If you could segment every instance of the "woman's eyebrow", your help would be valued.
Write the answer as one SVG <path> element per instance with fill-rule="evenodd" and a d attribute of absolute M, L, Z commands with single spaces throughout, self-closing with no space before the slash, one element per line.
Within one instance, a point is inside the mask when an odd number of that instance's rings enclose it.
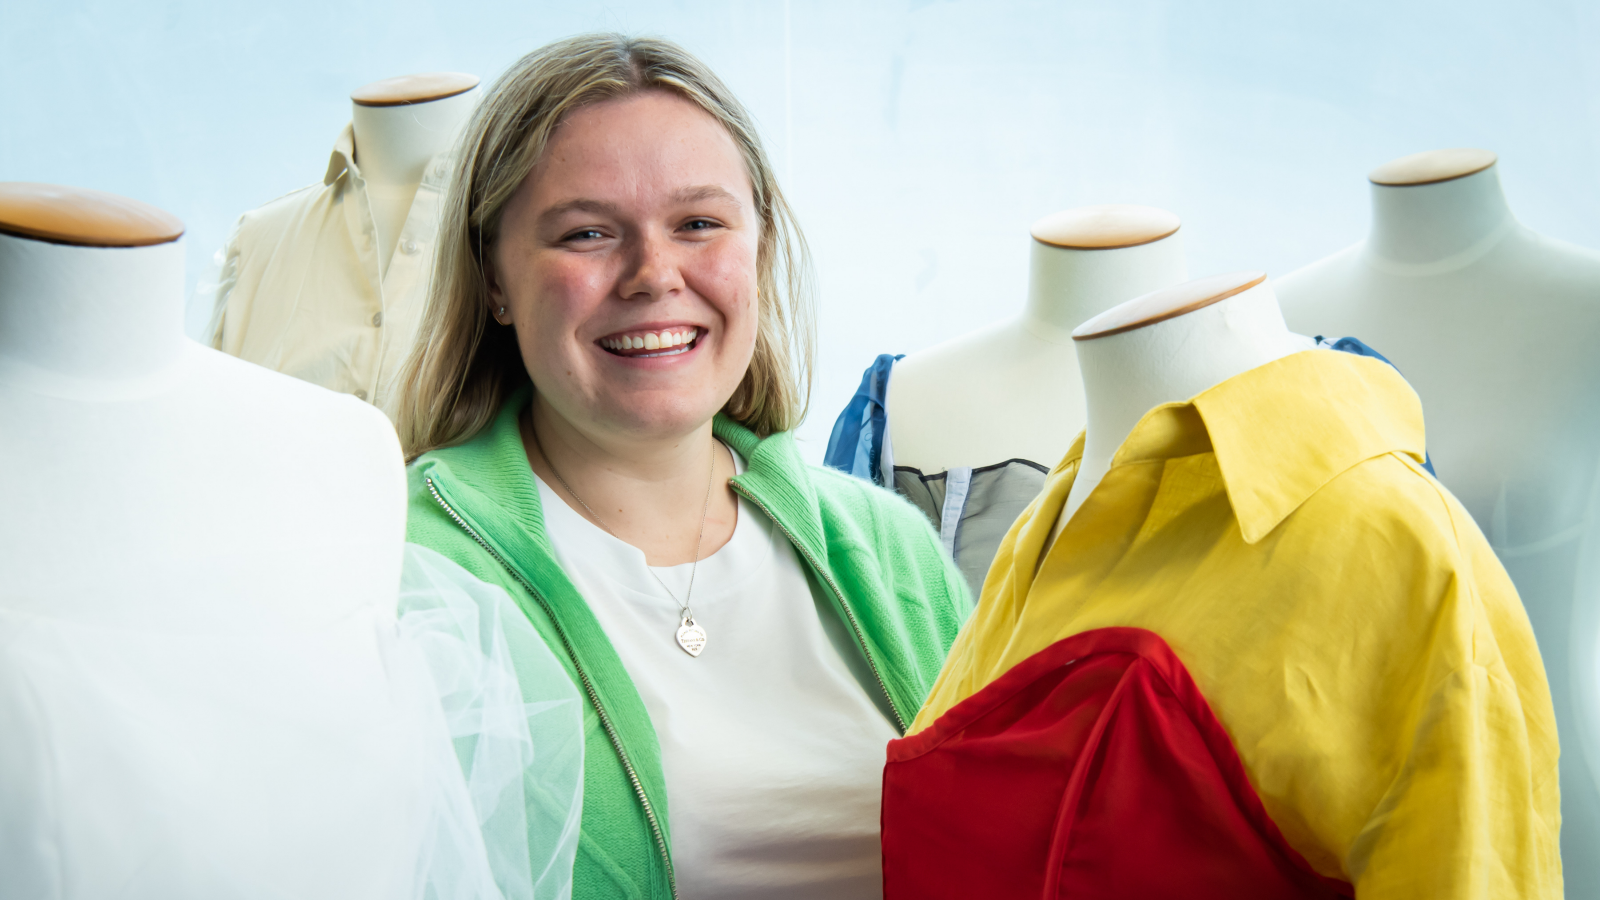
<path fill-rule="evenodd" d="M 608 202 L 586 198 L 578 198 L 559 203 L 547 208 L 540 213 L 538 218 L 541 223 L 549 223 L 570 212 L 586 212 L 602 215 L 615 215 L 619 211 L 616 205 Z"/>
<path fill-rule="evenodd" d="M 541 224 L 550 223 L 570 212 L 585 212 L 600 215 L 615 216 L 620 214 L 620 209 L 616 204 L 592 198 L 576 198 L 552 205 L 541 212 L 538 217 Z M 682 188 L 671 195 L 674 203 L 692 203 L 713 200 L 736 204 L 740 202 L 738 198 L 720 185 L 710 184 Z"/>
<path fill-rule="evenodd" d="M 739 199 L 720 185 L 710 184 L 683 188 L 675 193 L 673 199 L 681 203 L 689 203 L 710 200 L 719 200 L 739 204 Z"/>

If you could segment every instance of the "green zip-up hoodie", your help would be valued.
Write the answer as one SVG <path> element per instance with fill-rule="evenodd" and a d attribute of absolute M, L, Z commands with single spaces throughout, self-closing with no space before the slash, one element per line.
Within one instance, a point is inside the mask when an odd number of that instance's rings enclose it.
<path fill-rule="evenodd" d="M 582 832 L 574 872 L 574 900 L 676 897 L 659 745 L 646 708 L 597 619 L 558 564 L 545 531 L 537 486 L 527 460 L 516 419 L 532 398 L 527 387 L 510 398 L 492 425 L 465 444 L 424 454 L 409 467 L 408 539 L 446 555 L 482 580 L 502 587 L 516 601 L 586 696 Z M 746 461 L 746 472 L 730 481 L 735 491 L 767 514 L 790 539 L 857 640 L 903 733 L 928 693 L 971 605 L 963 577 L 945 555 L 923 514 L 899 498 L 861 480 L 803 463 L 788 432 L 764 438 L 720 415 L 713 431 Z"/>

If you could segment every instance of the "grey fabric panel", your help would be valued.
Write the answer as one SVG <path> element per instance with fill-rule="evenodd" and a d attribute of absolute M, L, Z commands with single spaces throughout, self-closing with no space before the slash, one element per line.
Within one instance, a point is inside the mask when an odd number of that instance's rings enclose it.
<path fill-rule="evenodd" d="M 896 467 L 894 471 L 894 488 L 896 492 L 916 506 L 921 510 L 935 529 L 939 529 L 945 489 L 943 472 L 933 476 L 923 476 L 919 470 L 907 467 Z"/>
<path fill-rule="evenodd" d="M 1049 468 L 1027 460 L 1015 459 L 998 464 L 974 469 L 956 541 L 955 559 L 976 601 L 999 545 L 1015 520 L 1043 488 Z M 939 528 L 945 493 L 946 472 L 926 475 L 911 467 L 895 467 L 895 490 L 923 511 L 935 529 Z"/>

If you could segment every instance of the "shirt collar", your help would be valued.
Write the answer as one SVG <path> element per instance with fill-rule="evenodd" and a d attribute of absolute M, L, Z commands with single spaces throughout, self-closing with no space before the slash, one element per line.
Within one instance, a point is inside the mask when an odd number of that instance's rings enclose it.
<path fill-rule="evenodd" d="M 325 186 L 332 186 L 339 177 L 348 170 L 355 180 L 361 180 L 361 173 L 356 161 L 355 140 L 352 121 L 344 127 L 334 145 L 323 181 Z M 435 155 L 425 169 L 420 185 L 441 190 L 449 179 L 454 155 L 450 150 Z"/>
<path fill-rule="evenodd" d="M 355 161 L 355 148 L 353 122 L 344 127 L 335 143 L 324 178 L 324 184 L 330 187 L 348 169 L 357 179 L 361 175 Z"/>
<path fill-rule="evenodd" d="M 1424 459 L 1424 430 L 1420 398 L 1392 366 L 1365 357 L 1319 349 L 1296 353 L 1232 377 L 1187 401 L 1154 408 L 1140 420 L 1113 458 L 1111 466 L 1214 452 L 1236 520 L 1246 543 L 1257 543 L 1329 481 L 1365 460 L 1397 451 L 1421 464 Z M 1060 471 L 1082 459 L 1084 438 L 1081 434 L 1056 470 Z"/>

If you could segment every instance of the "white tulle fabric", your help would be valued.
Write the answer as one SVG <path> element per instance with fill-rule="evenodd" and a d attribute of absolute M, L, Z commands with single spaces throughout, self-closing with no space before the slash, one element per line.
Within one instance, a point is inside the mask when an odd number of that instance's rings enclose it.
<path fill-rule="evenodd" d="M 372 610 L 308 630 L 286 621 L 267 627 L 140 630 L 0 606 L 0 898 L 296 898 L 300 900 L 515 900 L 569 897 L 581 806 L 582 711 L 572 682 L 507 596 L 424 547 L 407 546 L 400 612 Z"/>
<path fill-rule="evenodd" d="M 456 791 L 456 780 L 442 780 L 428 853 L 419 858 L 419 883 L 426 885 L 429 897 L 503 897 L 507 900 L 553 900 L 570 897 L 582 806 L 583 723 L 577 688 L 520 611 L 501 588 L 481 582 L 444 556 L 418 545 L 408 544 L 399 606 L 401 646 L 419 653 L 426 661 L 442 716 L 464 779 L 464 791 Z"/>

